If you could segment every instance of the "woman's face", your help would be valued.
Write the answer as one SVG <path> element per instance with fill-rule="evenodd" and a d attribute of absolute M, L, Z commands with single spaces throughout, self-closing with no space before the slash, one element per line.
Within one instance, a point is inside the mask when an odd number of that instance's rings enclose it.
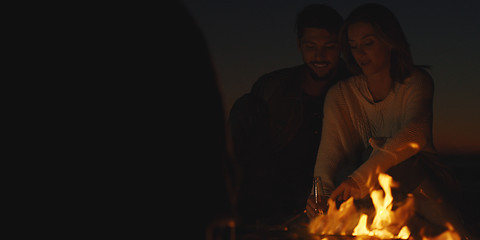
<path fill-rule="evenodd" d="M 348 28 L 348 40 L 351 50 L 353 56 L 365 75 L 372 75 L 380 73 L 389 74 L 390 68 L 390 63 L 391 47 L 380 38 L 371 24 L 362 22 L 352 24 Z"/>

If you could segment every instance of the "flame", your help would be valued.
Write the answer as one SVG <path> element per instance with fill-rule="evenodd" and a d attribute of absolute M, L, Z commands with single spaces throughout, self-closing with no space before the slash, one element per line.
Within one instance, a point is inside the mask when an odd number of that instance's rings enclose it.
<path fill-rule="evenodd" d="M 344 235 L 351 234 L 355 236 L 374 236 L 378 238 L 385 239 L 397 238 L 408 239 L 410 235 L 410 231 L 405 225 L 408 219 L 413 215 L 414 211 L 413 197 L 408 197 L 406 203 L 392 212 L 392 206 L 393 198 L 391 192 L 391 187 L 396 185 L 391 177 L 386 174 L 380 173 L 378 178 L 379 183 L 383 190 L 373 190 L 370 195 L 374 205 L 376 214 L 369 228 L 367 224 L 368 220 L 368 216 L 357 211 L 353 202 L 353 197 L 342 204 L 337 211 L 334 200 L 329 199 L 329 208 L 326 215 L 322 215 L 314 219 L 310 224 L 310 232 L 325 235 Z"/>
<path fill-rule="evenodd" d="M 409 143 L 409 146 L 414 149 L 419 150 L 420 148 L 418 144 L 414 142 L 410 142 L 412 143 Z"/>
<path fill-rule="evenodd" d="M 353 235 L 355 236 L 364 235 L 368 235 L 369 233 L 369 231 L 366 226 L 367 226 L 367 221 L 368 217 L 366 214 L 362 214 L 358 224 L 357 225 L 354 230 Z"/>
<path fill-rule="evenodd" d="M 379 183 L 383 190 L 373 190 L 370 195 L 375 208 L 375 216 L 371 225 L 368 229 L 367 226 L 367 220 L 368 216 L 364 214 L 362 215 L 360 220 L 354 231 L 353 235 L 360 236 L 364 235 L 367 236 L 374 236 L 382 239 L 395 238 L 408 239 L 410 235 L 410 231 L 406 225 L 407 220 L 414 214 L 413 201 L 413 197 L 409 197 L 405 203 L 395 211 L 392 211 L 393 201 L 393 197 L 391 193 L 391 187 L 396 185 L 388 174 L 380 173 L 378 178 Z"/>
<path fill-rule="evenodd" d="M 399 186 L 389 175 L 379 172 L 378 181 L 383 190 L 372 190 L 370 194 L 375 210 L 375 215 L 370 225 L 368 223 L 369 216 L 356 210 L 354 203 L 353 197 L 342 203 L 338 210 L 335 203 L 332 199 L 328 200 L 329 207 L 328 212 L 324 215 L 320 215 L 316 218 L 312 220 L 309 226 L 310 233 L 325 235 L 341 235 L 366 236 L 375 237 L 381 239 L 409 239 L 411 234 L 410 229 L 406 226 L 409 219 L 415 214 L 414 201 L 414 196 L 410 193 L 403 204 L 392 211 L 393 203 L 393 198 L 391 190 L 391 186 Z M 448 230 L 437 236 L 433 237 L 427 237 L 422 235 L 422 240 L 461 240 L 461 238 L 450 223 L 446 223 Z"/>
<path fill-rule="evenodd" d="M 354 205 L 353 196 L 341 205 L 339 209 L 336 208 L 335 202 L 331 199 L 328 200 L 329 207 L 328 211 L 326 215 L 319 215 L 317 218 L 313 219 L 309 226 L 310 232 L 319 234 L 324 235 L 344 235 L 351 234 L 354 227 L 357 222 L 356 217 L 359 215 Z"/>
<path fill-rule="evenodd" d="M 406 226 L 402 227 L 402 228 L 398 234 L 398 238 L 403 239 L 408 239 L 411 233 L 408 227 Z"/>

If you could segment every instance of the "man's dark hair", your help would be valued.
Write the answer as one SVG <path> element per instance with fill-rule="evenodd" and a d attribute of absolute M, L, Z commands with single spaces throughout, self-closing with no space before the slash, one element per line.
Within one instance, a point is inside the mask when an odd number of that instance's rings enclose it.
<path fill-rule="evenodd" d="M 331 7 L 324 4 L 312 4 L 307 6 L 297 15 L 295 27 L 297 34 L 299 40 L 303 35 L 305 28 L 312 27 L 316 28 L 325 29 L 330 33 L 338 34 L 343 23 L 343 19 L 341 15 L 337 11 Z"/>

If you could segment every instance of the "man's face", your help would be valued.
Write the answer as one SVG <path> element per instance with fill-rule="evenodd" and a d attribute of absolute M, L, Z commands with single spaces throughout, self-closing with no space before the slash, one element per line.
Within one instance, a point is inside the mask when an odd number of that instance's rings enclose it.
<path fill-rule="evenodd" d="M 330 34 L 326 29 L 312 28 L 305 28 L 301 39 L 299 39 L 298 47 L 303 56 L 303 60 L 310 70 L 313 79 L 320 81 L 329 79 L 335 71 L 339 61 L 340 55 L 340 49 L 337 36 L 336 34 Z"/>

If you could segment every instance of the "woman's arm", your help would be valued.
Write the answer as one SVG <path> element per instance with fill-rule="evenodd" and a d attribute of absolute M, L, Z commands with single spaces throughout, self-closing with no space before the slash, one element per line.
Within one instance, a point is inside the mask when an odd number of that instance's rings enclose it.
<path fill-rule="evenodd" d="M 374 151 L 368 160 L 357 169 L 350 177 L 360 186 L 362 197 L 368 193 L 370 188 L 376 184 L 379 172 L 385 172 L 390 168 L 413 156 L 423 149 L 431 141 L 432 121 L 433 85 L 433 81 L 428 73 L 422 71 L 418 71 L 413 74 L 412 78 L 406 81 L 407 86 L 404 104 L 405 114 L 403 121 L 402 128 L 393 136 L 386 141 L 383 146 L 376 145 L 374 141 L 370 141 Z"/>
<path fill-rule="evenodd" d="M 320 176 L 322 180 L 322 186 L 324 195 L 329 196 L 335 188 L 335 180 L 337 176 L 339 167 L 344 164 L 347 158 L 353 157 L 354 151 L 354 136 L 358 136 L 354 129 L 345 99 L 343 95 L 344 93 L 341 88 L 341 85 L 337 84 L 330 89 L 326 97 L 324 107 L 324 115 L 321 141 L 318 149 L 317 158 L 314 171 L 314 176 Z"/>

